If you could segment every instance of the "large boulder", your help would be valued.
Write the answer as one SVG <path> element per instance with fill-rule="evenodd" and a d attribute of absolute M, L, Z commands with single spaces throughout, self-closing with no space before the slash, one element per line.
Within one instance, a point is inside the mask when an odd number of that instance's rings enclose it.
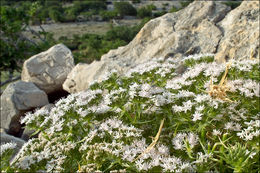
<path fill-rule="evenodd" d="M 18 81 L 8 85 L 1 96 L 1 128 L 7 129 L 9 133 L 14 135 L 19 133 L 21 129 L 20 119 L 23 114 L 27 111 L 37 107 L 41 107 L 49 103 L 48 100 L 47 94 L 43 91 L 39 89 L 36 85 L 30 82 Z"/>
<path fill-rule="evenodd" d="M 259 39 L 260 41 L 259 34 L 260 27 L 259 20 L 259 1 L 243 1 L 240 6 L 230 12 L 219 24 L 219 26 L 224 33 L 224 35 L 219 44 L 218 52 L 215 57 L 219 62 L 223 62 L 231 58 L 238 58 L 243 59 L 251 57 L 251 56 L 255 58 L 259 58 Z"/>
<path fill-rule="evenodd" d="M 24 62 L 23 67 L 22 73 L 21 77 L 23 81 L 32 82 L 47 93 L 48 94 L 62 89 L 62 85 L 65 80 L 67 76 L 74 66 L 74 60 L 71 52 L 66 46 L 62 44 L 59 44 L 52 47 L 46 51 L 39 54 L 33 56 Z"/>
<path fill-rule="evenodd" d="M 215 53 L 217 49 L 218 44 L 222 37 L 222 32 L 216 25 L 216 23 L 223 19 L 230 10 L 230 8 L 220 2 L 206 1 L 197 1 L 192 3 L 186 8 L 175 13 L 169 13 L 161 17 L 149 21 L 129 44 L 123 47 L 119 47 L 118 49 L 109 51 L 108 53 L 102 56 L 100 62 L 94 62 L 89 65 L 81 65 L 71 72 L 68 76 L 63 86 L 63 88 L 69 92 L 78 92 L 86 89 L 93 80 L 101 80 L 103 75 L 110 72 L 111 70 L 115 69 L 123 73 L 140 63 L 147 61 L 154 57 L 170 57 L 168 56 L 177 57 L 183 55 L 188 55 L 198 53 Z M 80 69 L 84 69 L 81 73 Z"/>
<path fill-rule="evenodd" d="M 91 64 L 85 64 L 81 63 L 77 64 L 69 74 L 67 77 L 67 78 L 63 85 L 63 89 L 69 92 L 70 93 L 75 93 L 81 91 L 82 91 L 88 88 L 90 83 L 94 81 L 99 81 L 102 79 L 99 77 L 104 76 L 104 72 L 110 71 L 106 68 L 109 67 L 106 65 L 104 61 L 95 61 Z M 113 64 L 114 68 L 115 68 L 119 71 L 123 70 L 117 64 Z"/>
<path fill-rule="evenodd" d="M 102 56 L 102 60 L 108 61 L 115 60 L 123 61 L 120 63 L 127 65 L 135 65 L 146 61 L 154 57 L 161 57 L 187 55 L 197 53 L 215 53 L 219 42 L 222 37 L 222 32 L 216 25 L 216 23 L 223 19 L 230 9 L 230 8 L 220 2 L 206 1 L 195 1 L 186 8 L 175 13 L 169 13 L 161 17 L 151 20 L 144 26 L 133 40 L 126 46 L 119 49 L 110 51 L 108 54 Z"/>

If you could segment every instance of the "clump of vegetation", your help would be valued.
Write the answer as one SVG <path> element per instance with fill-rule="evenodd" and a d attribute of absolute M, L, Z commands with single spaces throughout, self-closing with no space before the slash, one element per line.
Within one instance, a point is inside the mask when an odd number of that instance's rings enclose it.
<path fill-rule="evenodd" d="M 97 171 L 108 172 L 202 172 L 259 172 L 259 129 L 260 125 L 259 118 L 259 87 L 260 77 L 258 72 L 259 66 L 259 61 L 255 59 L 241 60 L 233 60 L 227 71 L 226 65 L 214 63 L 212 55 L 193 55 L 179 59 L 169 58 L 165 60 L 161 58 L 155 58 L 128 71 L 126 75 L 120 76 L 115 70 L 103 77 L 103 81 L 92 83 L 87 91 L 80 92 L 59 100 L 51 111 L 41 109 L 33 113 L 28 113 L 22 121 L 30 128 L 40 133 L 39 138 L 29 140 L 10 164 L 4 167 L 2 171 L 17 172 L 77 172 L 93 172 Z M 226 85 L 226 99 L 209 94 L 211 90 L 211 86 L 220 84 Z M 177 69 L 181 67 L 188 69 L 182 74 L 178 74 Z"/>
<path fill-rule="evenodd" d="M 114 2 L 114 7 L 115 9 L 118 13 L 120 17 L 124 17 L 125 15 L 136 16 L 137 12 L 135 8 L 128 2 Z"/>
<path fill-rule="evenodd" d="M 138 8 L 137 11 L 137 17 L 142 18 L 148 17 L 152 17 L 153 13 L 151 12 L 154 10 L 156 10 L 156 6 L 152 4 L 151 4 L 149 5 L 148 5 L 144 7 Z"/>

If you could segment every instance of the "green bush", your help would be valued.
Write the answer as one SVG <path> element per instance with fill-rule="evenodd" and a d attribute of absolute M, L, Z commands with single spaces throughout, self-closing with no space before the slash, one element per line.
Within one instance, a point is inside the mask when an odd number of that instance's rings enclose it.
<path fill-rule="evenodd" d="M 151 17 L 152 15 L 152 9 L 146 6 L 147 7 L 142 7 L 137 10 L 137 16 L 138 18 Z"/>
<path fill-rule="evenodd" d="M 114 2 L 114 7 L 115 9 L 121 17 L 125 16 L 126 15 L 135 16 L 137 13 L 136 9 L 128 2 Z"/>
<path fill-rule="evenodd" d="M 49 12 L 49 17 L 56 22 L 61 22 L 62 20 L 62 13 L 59 12 L 61 11 L 59 11 L 54 8 L 55 9 L 50 9 Z"/>
<path fill-rule="evenodd" d="M 111 11 L 100 11 L 99 15 L 101 16 L 103 20 L 108 21 L 106 20 L 114 19 L 118 17 L 118 12 L 115 10 Z"/>
<path fill-rule="evenodd" d="M 146 6 L 148 8 L 152 10 L 156 10 L 157 9 L 155 5 L 154 4 L 150 4 Z"/>
<path fill-rule="evenodd" d="M 132 3 L 140 3 L 142 1 L 140 0 L 131 0 Z"/>
<path fill-rule="evenodd" d="M 153 15 L 153 17 L 159 17 L 167 13 L 167 11 L 157 11 L 159 12 L 155 12 Z"/>
<path fill-rule="evenodd" d="M 82 12 L 85 12 L 91 10 L 96 11 L 97 14 L 97 11 L 101 10 L 105 10 L 106 8 L 106 3 L 101 1 L 74 1 L 74 4 L 72 8 L 74 13 L 74 15 L 78 15 Z"/>

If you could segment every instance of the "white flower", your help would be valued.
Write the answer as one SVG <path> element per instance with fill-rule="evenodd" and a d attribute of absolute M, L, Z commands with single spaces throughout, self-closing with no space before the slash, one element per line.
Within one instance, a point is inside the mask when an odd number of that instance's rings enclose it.
<path fill-rule="evenodd" d="M 221 134 L 222 133 L 218 130 L 214 129 L 212 133 L 214 136 L 220 136 Z"/>
<path fill-rule="evenodd" d="M 191 133 L 188 134 L 187 139 L 192 149 L 195 145 L 197 145 L 199 137 L 197 137 L 199 136 L 195 134 L 191 132 Z"/>
<path fill-rule="evenodd" d="M 203 113 L 202 115 L 200 112 L 196 111 L 195 112 L 193 115 L 193 117 L 192 121 L 195 121 L 203 119 L 202 118 Z"/>
<path fill-rule="evenodd" d="M 76 109 L 77 113 L 81 116 L 84 117 L 89 114 L 89 111 L 87 110 L 82 109 L 84 108 L 80 108 Z"/>
<path fill-rule="evenodd" d="M 234 123 L 232 122 L 228 122 L 225 124 L 225 128 L 223 129 L 229 130 L 233 130 L 234 128 L 233 129 Z"/>
<path fill-rule="evenodd" d="M 206 106 L 202 105 L 198 107 L 196 107 L 196 110 L 200 112 L 204 110 L 206 108 L 204 107 Z"/>
<path fill-rule="evenodd" d="M 97 108 L 95 113 L 100 114 L 101 114 L 105 113 L 111 109 L 111 107 L 109 107 L 109 106 L 102 103 L 97 107 Z"/>
<path fill-rule="evenodd" d="M 169 150 L 167 146 L 163 145 L 159 145 L 161 146 L 157 147 L 159 153 L 162 154 L 168 154 Z"/>
<path fill-rule="evenodd" d="M 179 133 L 173 138 L 172 142 L 174 146 L 174 147 L 176 150 L 180 150 L 184 149 L 185 146 L 184 139 L 186 136 L 187 135 L 183 133 Z"/>
<path fill-rule="evenodd" d="M 12 142 L 8 143 L 2 144 L 0 146 L 0 156 L 6 151 L 10 149 L 15 149 L 17 145 L 16 143 Z"/>
<path fill-rule="evenodd" d="M 204 95 L 199 94 L 197 95 L 196 96 L 194 100 L 199 103 L 210 100 L 210 96 L 207 94 L 202 94 Z"/>

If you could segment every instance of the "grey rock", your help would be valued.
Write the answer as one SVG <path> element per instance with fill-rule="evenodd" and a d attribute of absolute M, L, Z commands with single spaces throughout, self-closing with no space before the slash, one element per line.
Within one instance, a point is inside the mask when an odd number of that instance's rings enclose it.
<path fill-rule="evenodd" d="M 45 92 L 41 90 L 31 82 L 18 81 L 8 85 L 1 96 L 1 128 L 7 129 L 10 134 L 18 134 L 21 128 L 20 119 L 23 114 L 27 111 L 37 107 L 41 107 L 49 103 L 48 100 L 47 96 Z"/>
<path fill-rule="evenodd" d="M 43 90 L 48 94 L 62 89 L 62 85 L 65 80 L 67 76 L 74 66 L 74 60 L 71 52 L 66 46 L 62 44 L 59 44 L 52 47 L 46 51 L 39 54 L 33 56 L 24 62 L 23 67 L 22 73 L 21 77 L 23 81 L 33 82 L 36 85 L 41 89 Z"/>
<path fill-rule="evenodd" d="M 224 35 L 219 44 L 218 52 L 215 57 L 216 61 L 223 62 L 232 58 L 239 59 L 243 59 L 250 58 L 251 56 L 255 58 L 259 58 L 260 51 L 259 42 L 260 39 L 259 34 L 260 29 L 259 18 L 259 1 L 243 1 L 240 6 L 233 10 L 218 24 L 222 31 L 223 31 Z"/>

